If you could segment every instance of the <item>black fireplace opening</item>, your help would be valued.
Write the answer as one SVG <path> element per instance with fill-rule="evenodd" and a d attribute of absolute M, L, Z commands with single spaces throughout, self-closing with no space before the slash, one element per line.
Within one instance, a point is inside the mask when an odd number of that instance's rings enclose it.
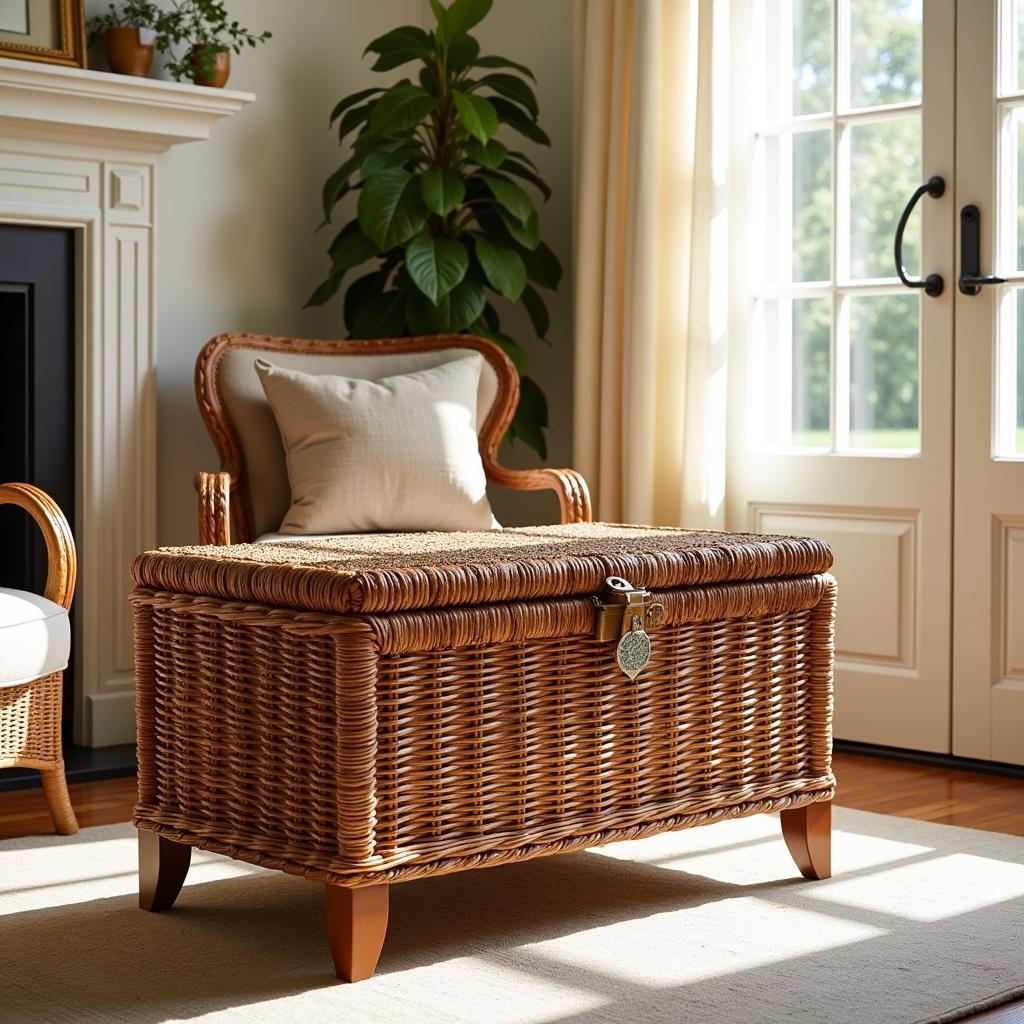
<path fill-rule="evenodd" d="M 76 533 L 76 242 L 74 229 L 8 224 L 0 225 L 0 482 L 27 482 L 44 489 L 59 505 Z M 21 509 L 0 506 L 0 586 L 43 593 L 48 565 L 45 544 L 35 524 Z M 86 771 L 86 777 L 98 777 L 89 768 L 99 764 L 107 769 L 100 774 L 121 774 L 134 767 L 134 748 L 107 748 L 95 751 L 73 746 L 75 653 L 73 640 L 72 661 L 64 675 L 62 734 L 70 780 Z M 0 772 L 0 790 L 35 784 L 39 773 L 11 769 Z M 73 637 L 76 610 L 72 608 Z M 117 763 L 124 771 L 110 770 Z"/>
<path fill-rule="evenodd" d="M 71 229 L 0 224 L 0 439 L 0 482 L 29 482 L 45 490 L 60 506 L 75 530 L 75 238 Z M 0 509 L 0 585 L 41 593 L 45 586 L 47 562 L 44 541 L 31 519 L 22 510 L 7 506 Z M 63 734 L 65 744 L 72 741 L 74 679 L 73 664 L 65 674 Z"/>

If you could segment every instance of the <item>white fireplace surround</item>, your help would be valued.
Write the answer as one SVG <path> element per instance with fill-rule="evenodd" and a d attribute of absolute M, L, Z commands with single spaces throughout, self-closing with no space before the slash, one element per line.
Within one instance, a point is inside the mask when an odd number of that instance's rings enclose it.
<path fill-rule="evenodd" d="M 76 600 L 76 741 L 101 746 L 134 741 L 134 688 L 129 568 L 134 555 L 156 544 L 156 479 L 155 192 L 158 155 L 172 145 L 208 138 L 214 124 L 254 100 L 254 95 L 0 58 L 0 222 L 72 228 L 76 234 L 77 314 L 76 534 L 80 571 Z"/>

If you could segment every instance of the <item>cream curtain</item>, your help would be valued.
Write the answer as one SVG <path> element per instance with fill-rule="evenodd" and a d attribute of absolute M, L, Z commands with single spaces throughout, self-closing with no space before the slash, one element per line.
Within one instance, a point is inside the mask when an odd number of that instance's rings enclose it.
<path fill-rule="evenodd" d="M 597 517 L 602 520 L 724 528 L 726 350 L 724 289 L 727 270 L 723 144 L 712 129 L 725 110 L 727 85 L 719 59 L 725 27 L 724 8 L 711 0 L 577 0 L 575 69 L 576 241 L 575 463 L 591 484 Z"/>

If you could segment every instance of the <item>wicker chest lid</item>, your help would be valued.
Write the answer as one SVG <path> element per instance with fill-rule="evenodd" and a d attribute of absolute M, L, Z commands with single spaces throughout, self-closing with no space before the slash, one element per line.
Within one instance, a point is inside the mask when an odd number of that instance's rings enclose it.
<path fill-rule="evenodd" d="M 832 565 L 831 551 L 823 541 L 805 538 L 601 524 L 578 524 L 460 533 L 370 534 L 242 545 L 164 548 L 140 554 L 131 567 L 136 586 L 180 593 L 313 611 L 341 613 L 380 613 L 414 609 L 591 594 L 600 591 L 608 575 L 624 576 L 636 585 L 656 590 L 713 583 L 799 576 L 827 571 Z"/>

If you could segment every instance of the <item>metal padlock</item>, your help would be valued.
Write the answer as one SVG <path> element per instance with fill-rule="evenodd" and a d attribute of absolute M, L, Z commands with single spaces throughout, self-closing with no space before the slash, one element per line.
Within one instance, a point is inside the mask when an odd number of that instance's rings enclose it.
<path fill-rule="evenodd" d="M 595 634 L 599 641 L 617 641 L 616 660 L 620 668 L 629 678 L 634 679 L 650 661 L 652 649 L 647 629 L 662 624 L 665 616 L 664 605 L 652 600 L 652 595 L 645 589 L 636 587 L 621 577 L 608 577 L 601 598 L 593 598 L 597 612 Z"/>

